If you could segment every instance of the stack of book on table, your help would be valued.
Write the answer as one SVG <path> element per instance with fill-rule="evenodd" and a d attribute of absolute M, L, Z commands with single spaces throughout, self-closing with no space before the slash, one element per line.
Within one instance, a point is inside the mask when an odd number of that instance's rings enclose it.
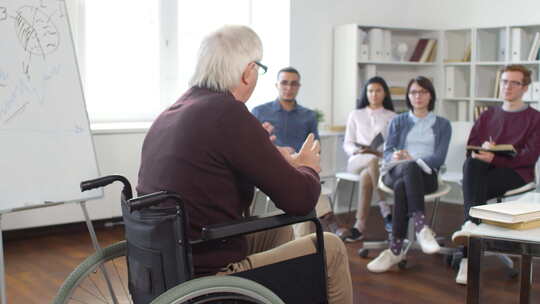
<path fill-rule="evenodd" d="M 470 209 L 469 214 L 473 217 L 481 219 L 483 223 L 489 224 L 511 229 L 522 230 L 536 228 L 540 227 L 540 193 L 531 192 L 516 200 L 500 203 L 477 206 Z"/>

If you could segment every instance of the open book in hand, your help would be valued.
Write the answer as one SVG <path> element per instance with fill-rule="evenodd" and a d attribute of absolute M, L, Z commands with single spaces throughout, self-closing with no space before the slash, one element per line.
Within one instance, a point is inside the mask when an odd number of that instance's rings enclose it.
<path fill-rule="evenodd" d="M 368 149 L 372 151 L 378 151 L 379 147 L 384 143 L 384 139 L 382 133 L 379 132 L 373 139 L 369 145 L 359 144 L 361 143 L 354 143 L 356 147 L 366 149 Z"/>
<path fill-rule="evenodd" d="M 465 149 L 476 152 L 482 151 L 491 152 L 498 155 L 514 157 L 517 153 L 517 152 L 513 145 L 507 144 L 502 144 L 498 145 L 495 145 L 488 149 L 478 146 L 467 145 Z"/>

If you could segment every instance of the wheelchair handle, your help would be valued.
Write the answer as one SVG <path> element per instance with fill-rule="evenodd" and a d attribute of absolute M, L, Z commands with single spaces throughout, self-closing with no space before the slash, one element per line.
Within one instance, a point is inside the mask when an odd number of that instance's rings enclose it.
<path fill-rule="evenodd" d="M 81 191 L 85 191 L 90 190 L 97 188 L 106 186 L 116 181 L 120 181 L 123 185 L 122 193 L 126 199 L 131 199 L 133 195 L 132 194 L 132 190 L 131 185 L 128 180 L 124 177 L 120 175 L 110 175 L 90 180 L 82 181 L 80 184 Z"/>
<path fill-rule="evenodd" d="M 177 205 L 181 205 L 183 201 L 179 194 L 167 191 L 160 191 L 130 199 L 127 203 L 130 212 L 146 208 L 157 205 L 164 202 L 168 199 L 172 199 L 176 201 Z"/>

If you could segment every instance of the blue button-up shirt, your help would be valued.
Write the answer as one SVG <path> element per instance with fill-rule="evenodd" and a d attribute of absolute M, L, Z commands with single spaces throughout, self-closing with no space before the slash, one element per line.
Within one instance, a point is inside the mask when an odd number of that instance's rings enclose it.
<path fill-rule="evenodd" d="M 296 107 L 292 111 L 287 111 L 282 108 L 278 99 L 258 106 L 253 109 L 252 113 L 261 123 L 268 122 L 274 126 L 273 134 L 277 137 L 275 144 L 279 146 L 288 146 L 293 148 L 297 151 L 299 151 L 308 134 L 313 133 L 318 140 L 319 138 L 316 115 L 315 112 L 296 103 Z"/>

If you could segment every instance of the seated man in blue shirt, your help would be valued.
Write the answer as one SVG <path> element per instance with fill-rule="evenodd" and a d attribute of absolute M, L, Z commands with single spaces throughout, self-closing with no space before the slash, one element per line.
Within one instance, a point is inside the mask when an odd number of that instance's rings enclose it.
<path fill-rule="evenodd" d="M 275 138 L 274 143 L 278 146 L 283 147 L 290 153 L 295 153 L 299 151 L 308 134 L 313 133 L 317 139 L 319 139 L 317 118 L 315 112 L 298 104 L 296 98 L 301 85 L 299 72 L 294 67 L 288 67 L 281 69 L 278 73 L 276 86 L 279 95 L 277 99 L 258 106 L 253 109 L 252 113 Z M 333 232 L 338 228 L 333 215 L 328 198 L 321 196 L 316 207 L 317 214 L 321 218 L 321 222 L 327 230 Z M 300 227 L 295 227 L 295 235 L 300 236 L 313 232 L 302 224 Z"/>

